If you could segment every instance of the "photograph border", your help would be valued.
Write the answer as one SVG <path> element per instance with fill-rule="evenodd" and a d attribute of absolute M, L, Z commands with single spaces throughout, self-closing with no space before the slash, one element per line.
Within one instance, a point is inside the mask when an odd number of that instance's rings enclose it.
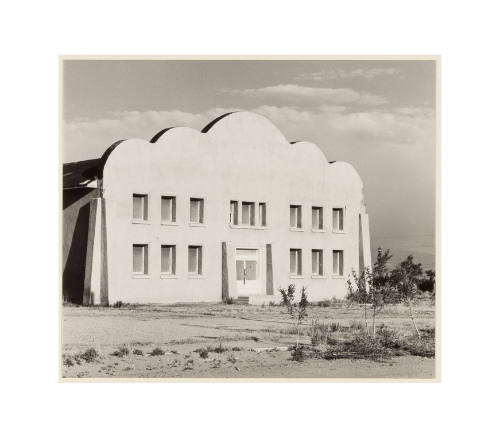
<path fill-rule="evenodd" d="M 171 55 L 59 55 L 59 185 L 58 189 L 59 203 L 59 277 L 58 281 L 59 325 L 59 337 L 58 356 L 59 371 L 58 382 L 63 383 L 180 383 L 295 383 L 417 383 L 441 383 L 441 355 L 442 351 L 441 340 L 441 257 L 441 55 Z M 70 60 L 136 60 L 141 61 L 169 60 L 173 61 L 198 60 L 262 60 L 329 61 L 434 61 L 436 66 L 435 73 L 435 264 L 436 280 L 435 289 L 436 293 L 435 306 L 435 345 L 434 378 L 270 378 L 110 378 L 71 378 L 63 377 L 63 300 L 62 287 L 63 257 L 62 253 L 63 231 L 63 109 L 64 62 Z"/>

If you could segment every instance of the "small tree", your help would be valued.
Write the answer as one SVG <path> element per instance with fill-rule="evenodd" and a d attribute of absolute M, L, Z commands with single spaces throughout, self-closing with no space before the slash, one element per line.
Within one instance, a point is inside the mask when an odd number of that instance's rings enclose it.
<path fill-rule="evenodd" d="M 281 288 L 279 290 L 282 296 L 282 305 L 287 306 L 287 312 L 294 321 L 295 321 L 297 337 L 296 344 L 296 349 L 298 348 L 300 335 L 300 326 L 307 315 L 307 308 L 309 304 L 308 299 L 307 301 L 306 287 L 302 287 L 301 292 L 301 300 L 297 303 L 294 302 L 295 288 L 295 284 L 290 284 L 287 289 Z"/>
<path fill-rule="evenodd" d="M 425 273 L 427 277 L 422 278 L 418 283 L 418 287 L 420 291 L 429 293 L 432 300 L 436 299 L 435 298 L 435 271 L 430 269 L 425 271 Z"/>
<path fill-rule="evenodd" d="M 347 293 L 346 299 L 351 303 L 357 303 L 362 305 L 364 309 L 364 315 L 365 325 L 366 331 L 368 331 L 367 306 L 370 302 L 370 297 L 368 292 L 371 274 L 369 268 L 367 268 L 358 275 L 354 269 L 351 273 L 347 281 L 348 295 Z"/>
<path fill-rule="evenodd" d="M 418 287 L 418 283 L 422 274 L 422 268 L 420 263 L 416 264 L 413 260 L 413 256 L 409 255 L 406 259 L 399 264 L 391 273 L 391 281 L 396 291 L 396 297 L 397 301 L 405 303 L 409 309 L 410 318 L 419 339 L 421 338 L 421 335 L 416 324 L 413 313 L 413 302 L 421 293 Z"/>
<path fill-rule="evenodd" d="M 367 309 L 369 304 L 372 312 L 372 333 L 374 337 L 376 333 L 376 318 L 377 314 L 386 304 L 395 301 L 394 293 L 391 287 L 391 278 L 387 266 L 388 261 L 393 257 L 387 249 L 384 253 L 379 246 L 377 255 L 377 259 L 374 264 L 373 271 L 368 267 L 363 270 L 358 276 L 354 269 L 351 275 L 353 279 L 349 278 L 347 282 L 348 290 L 347 300 L 358 303 L 363 305 L 364 309 L 365 326 L 368 333 L 368 322 Z"/>
<path fill-rule="evenodd" d="M 375 337 L 376 330 L 375 321 L 376 315 L 386 304 L 394 302 L 396 300 L 392 286 L 390 274 L 387 265 L 389 261 L 393 256 L 388 248 L 384 253 L 380 246 L 377 251 L 377 258 L 373 267 L 373 271 L 370 275 L 370 284 L 369 297 L 372 304 L 372 332 Z"/>

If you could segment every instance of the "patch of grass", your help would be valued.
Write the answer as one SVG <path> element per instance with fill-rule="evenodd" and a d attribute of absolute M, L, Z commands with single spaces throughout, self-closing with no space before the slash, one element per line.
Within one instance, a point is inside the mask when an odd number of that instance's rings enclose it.
<path fill-rule="evenodd" d="M 228 361 L 233 364 L 237 362 L 236 356 L 235 358 L 233 354 L 231 354 L 230 356 L 229 354 Z"/>
<path fill-rule="evenodd" d="M 163 349 L 156 347 L 158 348 L 153 349 L 153 351 L 151 351 L 149 355 L 152 356 L 162 356 L 166 353 L 165 352 Z"/>
<path fill-rule="evenodd" d="M 345 358 L 358 359 L 377 359 L 388 358 L 391 354 L 391 350 L 382 345 L 379 338 L 374 338 L 365 333 L 359 333 L 349 340 L 339 341 L 335 339 L 329 339 L 329 347 L 323 354 L 323 358 L 328 360 Z"/>
<path fill-rule="evenodd" d="M 378 332 L 377 337 L 383 346 L 391 350 L 394 355 L 402 355 L 407 354 L 424 357 L 431 358 L 435 356 L 435 350 L 434 337 L 427 336 L 427 332 L 420 340 L 416 335 L 409 337 L 403 337 L 395 331 L 384 327 L 382 327 Z M 428 334 L 434 334 L 434 329 L 428 331 Z"/>
<path fill-rule="evenodd" d="M 68 367 L 72 367 L 74 364 L 74 363 L 71 357 L 65 357 L 63 360 L 63 365 Z"/>
<path fill-rule="evenodd" d="M 233 351 L 241 351 L 244 349 L 239 346 L 234 346 L 230 349 Z"/>
<path fill-rule="evenodd" d="M 352 330 L 361 330 L 365 329 L 365 325 L 363 322 L 355 320 L 354 320 L 350 322 L 349 328 Z"/>
<path fill-rule="evenodd" d="M 112 355 L 121 358 L 130 354 L 130 351 L 128 347 L 124 346 L 122 346 L 111 354 Z"/>
<path fill-rule="evenodd" d="M 135 355 L 139 356 L 143 356 L 144 354 L 142 350 L 137 348 L 136 348 L 134 349 L 133 349 L 132 353 Z"/>
<path fill-rule="evenodd" d="M 231 305 L 234 304 L 234 299 L 231 297 L 228 298 L 224 300 L 226 301 L 222 302 L 227 305 Z"/>
<path fill-rule="evenodd" d="M 113 308 L 119 308 L 126 307 L 130 306 L 130 304 L 126 302 L 120 301 L 118 301 L 113 304 Z"/>
<path fill-rule="evenodd" d="M 313 320 L 309 333 L 311 340 L 311 344 L 314 346 L 321 344 L 326 344 L 328 339 L 332 333 L 338 332 L 342 330 L 340 323 L 336 322 L 330 322 L 332 323 L 324 322 L 318 322 L 317 320 Z"/>
<path fill-rule="evenodd" d="M 250 339 L 256 342 L 260 341 L 259 340 L 259 338 L 255 336 L 251 336 Z"/>

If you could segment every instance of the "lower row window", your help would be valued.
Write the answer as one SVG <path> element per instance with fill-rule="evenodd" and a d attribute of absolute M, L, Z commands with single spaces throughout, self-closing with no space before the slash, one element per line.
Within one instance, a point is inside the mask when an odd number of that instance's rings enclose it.
<path fill-rule="evenodd" d="M 311 275 L 322 276 L 324 273 L 323 254 L 323 250 L 319 249 L 312 249 L 311 256 L 312 270 Z M 290 275 L 302 275 L 302 249 L 291 249 L 290 250 Z M 333 250 L 332 255 L 332 275 L 343 276 L 344 256 L 343 250 Z"/>
<path fill-rule="evenodd" d="M 148 251 L 149 247 L 148 244 L 133 244 L 133 275 L 148 275 Z M 176 274 L 176 245 L 161 245 L 161 253 L 160 258 L 161 270 L 161 274 L 174 275 Z M 202 275 L 202 246 L 188 246 L 188 273 L 191 274 Z"/>

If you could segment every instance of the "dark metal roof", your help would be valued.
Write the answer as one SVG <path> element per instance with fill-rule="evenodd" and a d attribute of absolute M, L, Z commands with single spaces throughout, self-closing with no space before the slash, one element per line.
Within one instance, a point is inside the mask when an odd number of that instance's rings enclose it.
<path fill-rule="evenodd" d="M 94 181 L 97 177 L 102 159 L 98 158 L 99 159 L 93 159 L 82 161 L 63 164 L 63 188 L 68 188 L 85 187 L 90 181 Z"/>

